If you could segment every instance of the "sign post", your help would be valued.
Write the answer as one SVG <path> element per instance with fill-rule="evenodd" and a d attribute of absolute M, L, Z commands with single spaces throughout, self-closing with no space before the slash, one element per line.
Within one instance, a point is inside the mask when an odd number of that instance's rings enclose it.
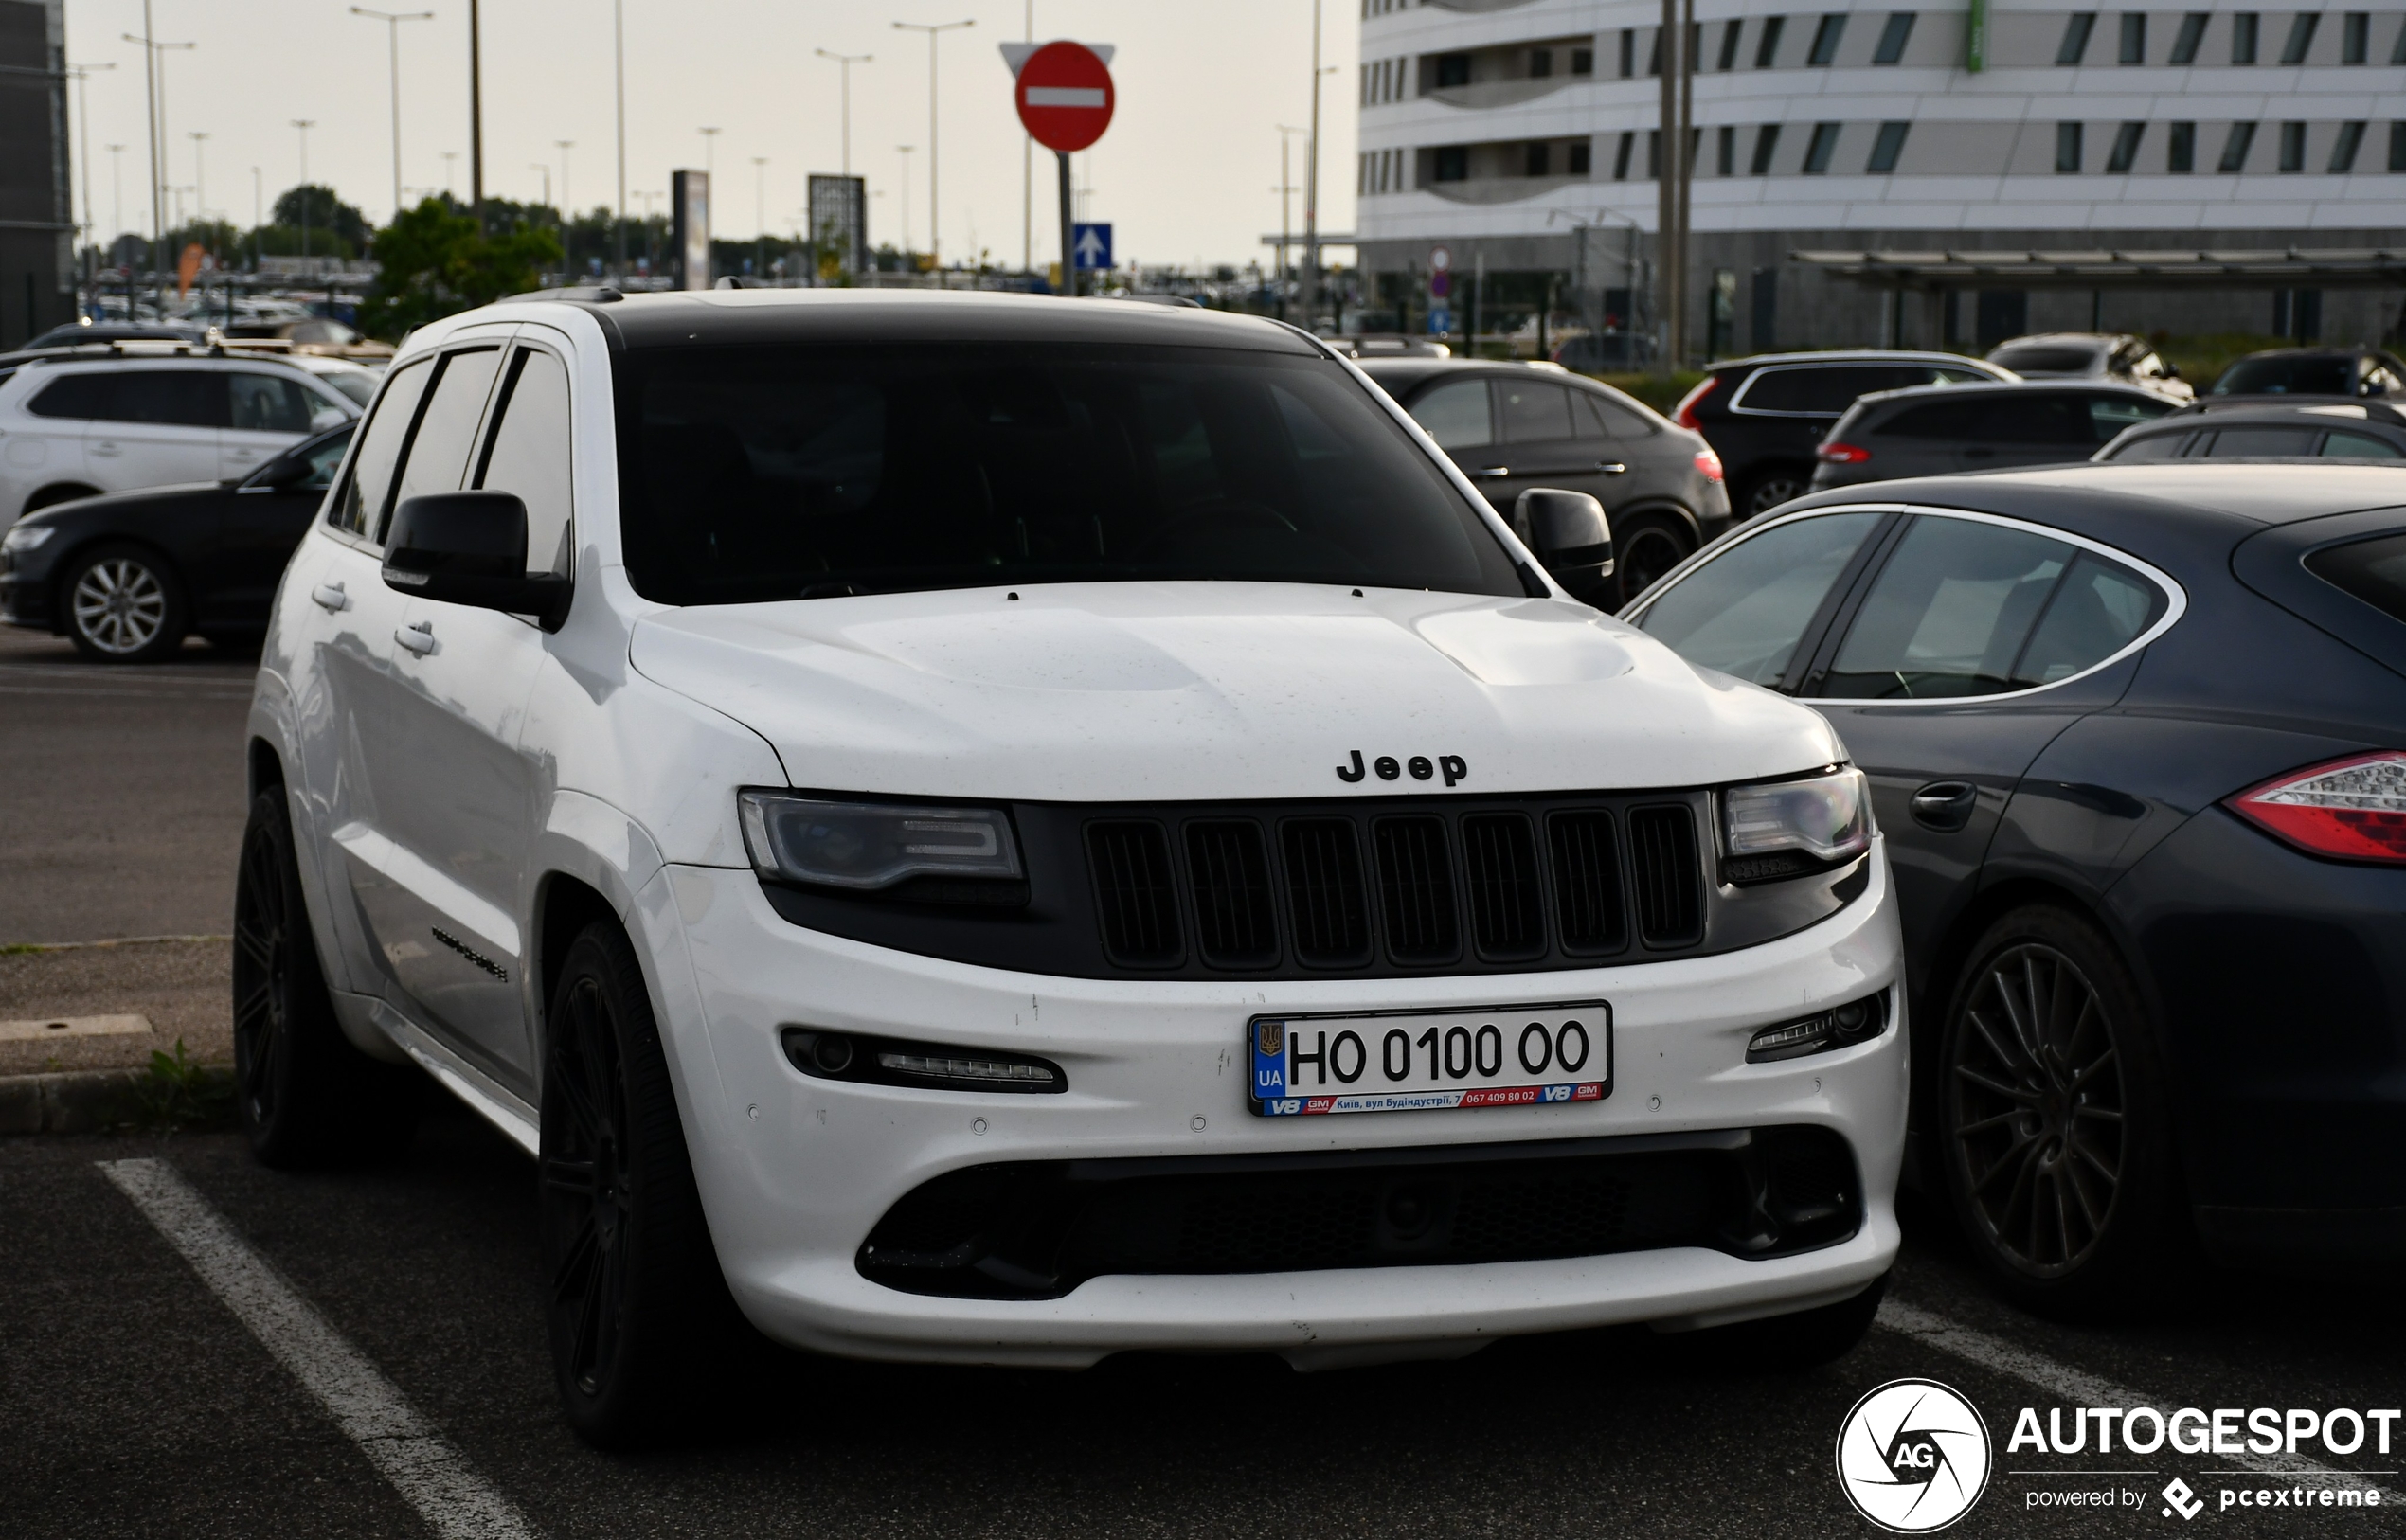
<path fill-rule="evenodd" d="M 1110 123 L 1117 100 L 1107 63 L 1110 50 L 1060 40 L 1027 52 L 1024 45 L 1005 45 L 1003 51 L 1015 72 L 1014 99 L 1018 116 L 1031 136 L 1056 153 L 1058 167 L 1060 244 L 1064 288 L 1070 295 L 1078 293 L 1077 272 L 1087 266 L 1075 225 L 1069 155 L 1097 142 Z M 1108 226 L 1083 226 L 1090 232 L 1100 228 L 1104 263 L 1108 262 Z"/>
<path fill-rule="evenodd" d="M 710 243 L 709 174 L 705 170 L 679 170 L 672 171 L 673 243 L 676 267 L 676 287 L 685 290 L 706 290 L 711 288 Z"/>

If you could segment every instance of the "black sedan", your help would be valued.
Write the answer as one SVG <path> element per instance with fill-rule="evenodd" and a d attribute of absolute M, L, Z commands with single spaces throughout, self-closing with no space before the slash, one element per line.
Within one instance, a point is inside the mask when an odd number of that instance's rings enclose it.
<path fill-rule="evenodd" d="M 1727 528 L 1731 513 L 1719 459 L 1705 439 L 1623 393 L 1553 367 L 1464 359 L 1362 356 L 1362 369 L 1410 413 L 1502 514 L 1511 519 L 1522 491 L 1557 488 L 1594 496 L 1607 511 L 1620 576 L 1626 593 L 1636 593 Z"/>
<path fill-rule="evenodd" d="M 304 440 L 238 481 L 156 488 L 59 504 L 21 518 L 0 539 L 0 621 L 66 635 L 86 656 L 105 662 L 151 662 L 171 654 L 190 632 L 230 643 L 262 634 L 281 572 L 317 510 L 348 447 L 353 426 L 346 424 Z"/>
<path fill-rule="evenodd" d="M 2096 460 L 2112 462 L 2192 458 L 2302 457 L 2406 462 L 2406 409 L 2378 401 L 2360 403 L 2289 402 L 2276 397 L 2252 397 L 2211 403 L 2129 428 L 2095 454 Z"/>
<path fill-rule="evenodd" d="M 2406 1261 L 2406 477 L 2367 465 L 2086 465 L 1885 483 L 1875 495 L 1822 493 L 1739 531 L 1638 599 L 1625 614 L 1693 662 L 1809 701 L 1824 711 L 1869 777 L 1900 903 L 1911 980 L 1916 1164 L 1926 1186 L 1947 1193 L 1974 1248 L 2008 1291 L 2033 1306 L 2074 1312 L 2137 1300 L 2175 1264 L 2192 1229 L 2217 1257 L 2262 1262 Z"/>

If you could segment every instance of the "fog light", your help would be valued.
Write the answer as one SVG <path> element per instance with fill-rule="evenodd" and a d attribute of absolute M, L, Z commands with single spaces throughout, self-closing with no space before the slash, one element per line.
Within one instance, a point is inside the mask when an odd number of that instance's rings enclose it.
<path fill-rule="evenodd" d="M 981 1082 L 1010 1082 L 1047 1085 L 1058 1079 L 1057 1071 L 1039 1062 L 949 1056 L 904 1052 L 881 1051 L 877 1056 L 878 1066 L 894 1073 L 933 1079 Z"/>
<path fill-rule="evenodd" d="M 1856 1045 L 1880 1036 L 1886 1026 L 1885 994 L 1840 1005 L 1812 1016 L 1780 1024 L 1757 1031 L 1750 1040 L 1745 1060 L 1751 1064 L 1781 1061 Z"/>
<path fill-rule="evenodd" d="M 852 1035 L 787 1026 L 779 1033 L 785 1055 L 796 1069 L 812 1078 L 929 1089 L 1026 1093 L 1055 1093 L 1067 1090 L 1066 1075 L 1056 1064 L 1032 1056 L 949 1048 L 942 1045 Z"/>
<path fill-rule="evenodd" d="M 829 1074 L 839 1074 L 849 1066 L 854 1056 L 850 1039 L 840 1034 L 819 1034 L 812 1044 L 810 1050 L 811 1059 L 817 1067 Z"/>

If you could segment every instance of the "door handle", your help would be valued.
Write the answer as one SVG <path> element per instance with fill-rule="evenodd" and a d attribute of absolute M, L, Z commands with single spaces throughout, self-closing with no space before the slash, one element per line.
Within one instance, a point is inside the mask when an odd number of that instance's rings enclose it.
<path fill-rule="evenodd" d="M 418 655 L 423 656 L 434 652 L 437 647 L 430 620 L 422 620 L 396 630 L 394 634 L 395 639 L 401 646 Z"/>
<path fill-rule="evenodd" d="M 339 612 L 348 608 L 350 602 L 341 582 L 317 584 L 313 591 L 312 598 L 319 605 L 330 612 Z"/>
<path fill-rule="evenodd" d="M 1499 478 L 1509 476 L 1512 473 L 1508 466 L 1494 466 L 1472 471 L 1469 475 L 1475 478 Z"/>
<path fill-rule="evenodd" d="M 1593 467 L 1595 471 L 1607 475 L 1618 475 L 1625 473 L 1628 468 L 1625 462 L 1598 461 Z"/>
<path fill-rule="evenodd" d="M 122 452 L 118 445 L 110 441 L 102 441 L 92 445 L 91 452 L 97 457 L 117 457 Z"/>
<path fill-rule="evenodd" d="M 1911 813 L 1917 823 L 1937 832 L 1957 832 L 1967 826 L 1977 802 L 1977 787 L 1965 781 L 1940 781 L 1925 785 L 1914 793 L 1911 801 Z"/>

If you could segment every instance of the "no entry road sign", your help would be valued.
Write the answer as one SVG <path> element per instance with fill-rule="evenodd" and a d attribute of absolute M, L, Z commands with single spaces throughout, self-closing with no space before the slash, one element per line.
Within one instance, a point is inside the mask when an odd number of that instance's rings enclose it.
<path fill-rule="evenodd" d="M 1032 138 L 1048 148 L 1063 153 L 1084 150 L 1096 143 L 1110 124 L 1115 105 L 1115 93 L 1108 67 L 1093 50 L 1076 42 L 1057 41 L 1038 48 L 1017 70 L 1014 96 L 1018 116 Z"/>

